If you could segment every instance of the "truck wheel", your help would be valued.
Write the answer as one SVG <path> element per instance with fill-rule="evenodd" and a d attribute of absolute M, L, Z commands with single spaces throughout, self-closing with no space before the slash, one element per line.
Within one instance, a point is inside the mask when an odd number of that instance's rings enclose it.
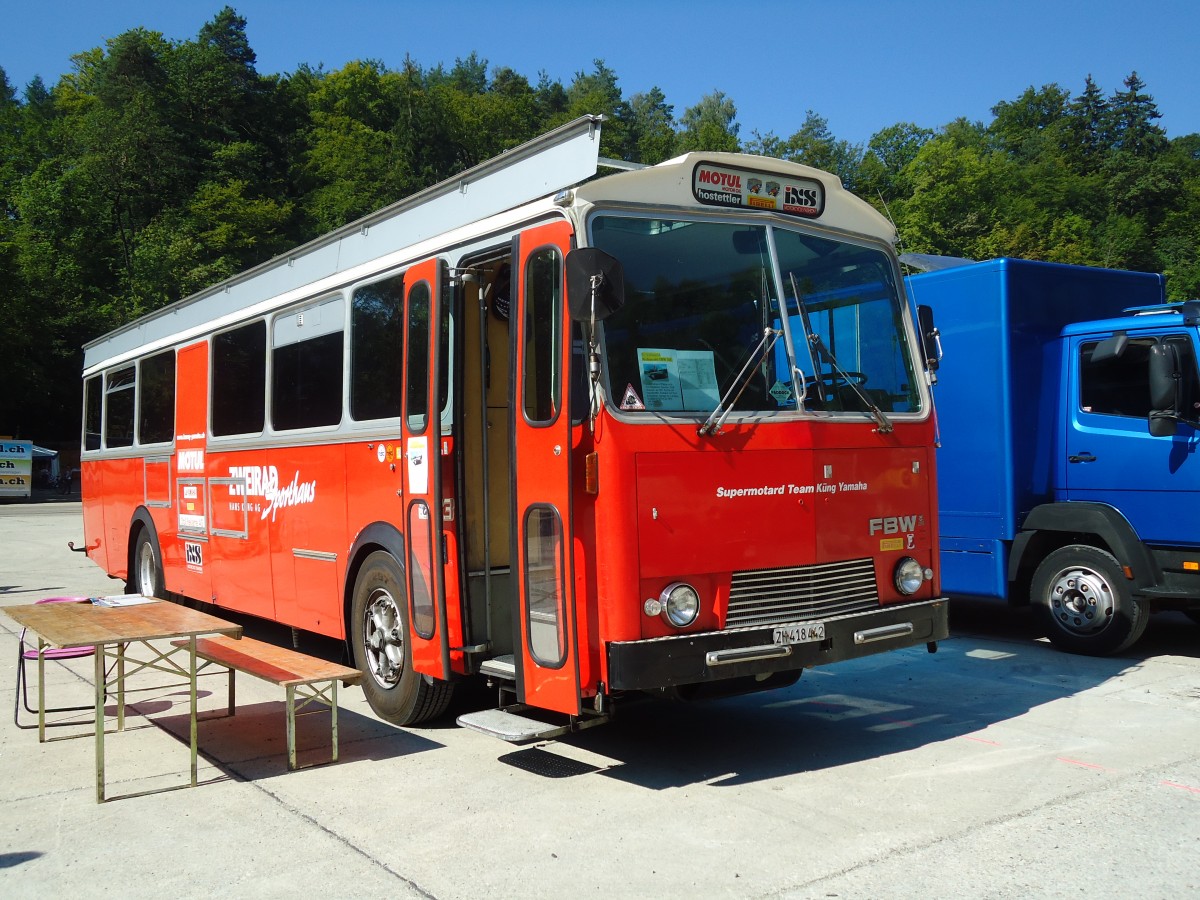
<path fill-rule="evenodd" d="M 373 711 L 382 718 L 397 725 L 411 725 L 433 718 L 444 712 L 452 697 L 454 684 L 442 681 L 429 682 L 412 668 L 408 646 L 408 610 L 403 571 L 391 555 L 383 551 L 375 551 L 366 558 L 356 579 L 352 602 L 351 635 L 355 664 L 364 674 L 362 684 L 365 696 Z"/>
<path fill-rule="evenodd" d="M 1134 597 L 1118 561 L 1106 551 L 1086 545 L 1068 545 L 1049 554 L 1036 569 L 1032 583 L 1031 598 L 1053 644 L 1060 649 L 1075 653 L 1100 656 L 1119 652 L 1131 646 L 1144 633 L 1149 617 L 1148 607 Z"/>
<path fill-rule="evenodd" d="M 140 528 L 135 541 L 131 570 L 126 585 L 126 592 L 151 597 L 165 599 L 165 588 L 161 554 L 156 542 L 146 528 Z"/>

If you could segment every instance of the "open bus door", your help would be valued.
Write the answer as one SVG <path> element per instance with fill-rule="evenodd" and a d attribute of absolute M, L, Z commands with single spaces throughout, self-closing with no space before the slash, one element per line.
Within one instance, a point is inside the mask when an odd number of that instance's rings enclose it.
<path fill-rule="evenodd" d="M 579 649 L 572 550 L 571 421 L 569 394 L 572 342 L 566 307 L 564 262 L 571 243 L 572 229 L 565 221 L 525 230 L 518 238 L 515 271 L 517 300 L 510 319 L 514 372 L 510 381 L 513 449 L 512 464 L 514 495 L 511 556 L 516 574 L 518 599 L 514 638 L 518 699 L 533 706 L 573 715 L 580 714 Z"/>
<path fill-rule="evenodd" d="M 413 266 L 405 273 L 405 401 L 404 432 L 406 569 L 410 658 L 414 671 L 440 679 L 448 679 L 451 675 L 446 600 L 445 553 L 442 529 L 442 448 L 441 411 L 445 404 L 447 388 L 444 370 L 442 331 L 447 310 L 445 304 L 446 267 L 441 260 L 431 259 Z"/>

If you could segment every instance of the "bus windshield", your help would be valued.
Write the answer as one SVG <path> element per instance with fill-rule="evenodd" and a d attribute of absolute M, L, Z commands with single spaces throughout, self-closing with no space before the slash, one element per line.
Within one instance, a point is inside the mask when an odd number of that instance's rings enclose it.
<path fill-rule="evenodd" d="M 773 225 L 602 215 L 592 219 L 592 243 L 622 261 L 626 304 L 604 322 L 604 350 L 610 395 L 618 408 L 681 415 L 708 415 L 727 396 L 738 416 L 800 410 L 795 384 L 804 387 L 803 409 L 867 413 L 873 406 L 888 412 L 918 412 L 919 400 L 897 287 L 889 257 L 879 249 Z M 789 343 L 794 347 L 798 374 L 794 380 L 788 358 Z"/>

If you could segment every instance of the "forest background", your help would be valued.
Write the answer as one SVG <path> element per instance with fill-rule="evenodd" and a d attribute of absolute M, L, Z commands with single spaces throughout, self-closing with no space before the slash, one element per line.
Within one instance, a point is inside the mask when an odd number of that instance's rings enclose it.
<path fill-rule="evenodd" d="M 601 155 L 650 165 L 690 150 L 731 150 L 781 157 L 827 170 L 896 221 L 902 251 L 987 259 L 1001 256 L 1162 272 L 1174 301 L 1200 295 L 1200 133 L 1167 138 L 1155 102 L 1135 72 L 1108 94 L 1087 75 L 1076 92 L 1056 83 L 1026 89 L 1019 97 L 995 103 L 990 123 L 958 119 L 935 130 L 900 121 L 877 132 L 864 145 L 837 139 L 822 116 L 810 110 L 791 136 L 741 130 L 734 99 L 717 90 L 679 113 L 658 88 L 624 97 L 615 72 L 598 59 L 566 85 L 543 74 L 535 84 L 512 68 L 471 55 L 448 66 L 421 67 L 409 59 L 397 70 L 367 59 L 331 71 L 303 66 L 288 74 L 260 75 L 243 18 L 227 6 L 188 41 L 169 41 L 156 31 L 133 29 L 73 58 L 74 69 L 51 87 L 36 78 L 19 93 L 0 67 L 0 351 L 7 375 L 0 396 L 0 433 L 64 448 L 79 444 L 81 345 L 119 326 L 461 171 L 584 113 L 605 114 Z"/>

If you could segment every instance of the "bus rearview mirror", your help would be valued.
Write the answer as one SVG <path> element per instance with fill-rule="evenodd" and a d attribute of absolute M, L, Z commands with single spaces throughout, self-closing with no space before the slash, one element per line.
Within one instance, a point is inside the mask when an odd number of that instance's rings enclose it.
<path fill-rule="evenodd" d="M 577 248 L 568 253 L 566 259 L 566 278 L 569 311 L 572 319 L 578 321 L 590 321 L 594 313 L 595 321 L 603 320 L 622 307 L 624 300 L 624 279 L 621 265 L 618 260 L 609 254 L 596 248 Z"/>

